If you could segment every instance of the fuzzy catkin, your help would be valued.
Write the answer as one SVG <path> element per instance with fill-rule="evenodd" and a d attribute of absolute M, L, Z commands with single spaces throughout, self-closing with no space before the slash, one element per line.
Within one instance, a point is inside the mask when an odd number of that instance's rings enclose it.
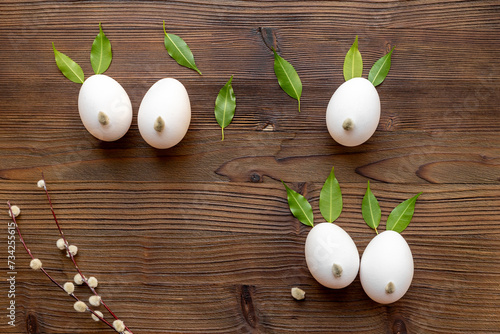
<path fill-rule="evenodd" d="M 36 259 L 31 260 L 30 265 L 30 267 L 34 270 L 39 270 L 42 266 L 42 262 L 38 259 L 34 258 Z"/>
<path fill-rule="evenodd" d="M 18 217 L 20 213 L 20 208 L 18 206 L 14 205 L 12 207 L 11 205 L 9 212 L 9 216 L 13 217 L 12 216 L 13 213 L 14 217 Z"/>
<path fill-rule="evenodd" d="M 66 282 L 63 287 L 66 292 L 71 295 L 74 291 L 74 287 L 75 288 L 73 283 L 71 282 Z"/>
<path fill-rule="evenodd" d="M 115 320 L 113 323 L 113 327 L 119 332 L 121 333 L 122 332 L 125 330 L 125 326 L 123 322 L 124 321 L 119 320 Z"/>
<path fill-rule="evenodd" d="M 80 274 L 76 274 L 74 277 L 74 280 L 75 284 L 80 285 L 84 284 L 83 283 L 83 280 L 81 275 Z"/>
<path fill-rule="evenodd" d="M 71 245 L 67 248 L 69 249 L 69 253 L 71 253 L 71 255 L 76 256 L 78 252 L 78 247 L 74 245 Z"/>
<path fill-rule="evenodd" d="M 89 287 L 94 288 L 96 288 L 98 285 L 98 281 L 95 277 L 91 277 L 88 279 L 88 283 Z"/>
<path fill-rule="evenodd" d="M 96 295 L 94 295 L 89 297 L 89 302 L 92 306 L 96 306 L 96 307 L 100 305 L 101 301 L 101 297 Z"/>
<path fill-rule="evenodd" d="M 56 243 L 57 248 L 61 250 L 65 250 L 66 248 L 65 242 L 63 238 L 59 238 Z"/>
<path fill-rule="evenodd" d="M 94 313 L 98 315 L 101 318 L 103 318 L 103 313 L 99 311 L 94 311 Z M 95 315 L 93 314 L 91 315 L 93 320 L 95 321 L 99 321 L 100 319 Z"/>
<path fill-rule="evenodd" d="M 45 186 L 45 181 L 42 179 L 37 182 L 37 186 L 40 188 L 44 188 Z"/>
<path fill-rule="evenodd" d="M 87 309 L 87 305 L 82 301 L 78 301 L 74 303 L 74 309 L 78 312 L 85 312 Z"/>

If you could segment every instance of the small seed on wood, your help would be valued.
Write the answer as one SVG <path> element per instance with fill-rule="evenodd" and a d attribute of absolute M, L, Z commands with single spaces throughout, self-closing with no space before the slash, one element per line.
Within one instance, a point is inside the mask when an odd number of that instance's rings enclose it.
<path fill-rule="evenodd" d="M 301 300 L 305 299 L 305 294 L 307 293 L 301 289 L 297 287 L 293 287 L 291 290 L 291 294 L 293 298 L 297 300 Z"/>

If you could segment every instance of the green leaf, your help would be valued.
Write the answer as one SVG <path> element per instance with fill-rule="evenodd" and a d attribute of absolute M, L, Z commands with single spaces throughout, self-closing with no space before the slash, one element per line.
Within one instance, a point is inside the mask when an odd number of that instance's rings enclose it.
<path fill-rule="evenodd" d="M 176 35 L 167 33 L 165 29 L 165 22 L 163 22 L 163 28 L 165 36 L 164 41 L 165 47 L 169 55 L 181 65 L 194 70 L 202 75 L 201 71 L 196 67 L 194 57 L 190 49 L 186 43 L 183 39 Z"/>
<path fill-rule="evenodd" d="M 313 221 L 313 213 L 312 208 L 310 204 L 305 197 L 291 189 L 282 181 L 282 182 L 286 189 L 288 202 L 291 213 L 302 223 L 305 225 L 313 227 L 314 226 Z"/>
<path fill-rule="evenodd" d="M 326 221 L 331 223 L 337 219 L 340 215 L 343 207 L 342 196 L 340 186 L 334 174 L 334 168 L 332 168 L 330 174 L 326 180 L 321 190 L 320 194 L 319 205 L 320 211 Z"/>
<path fill-rule="evenodd" d="M 378 202 L 376 198 L 370 189 L 370 184 L 368 180 L 367 189 L 362 202 L 362 215 L 365 221 L 368 226 L 376 231 L 381 219 L 381 210 Z"/>
<path fill-rule="evenodd" d="M 387 221 L 387 227 L 386 225 L 387 230 L 392 230 L 401 233 L 409 224 L 414 213 L 415 203 L 417 199 L 422 193 L 421 191 L 420 193 L 398 205 L 390 214 Z"/>
<path fill-rule="evenodd" d="M 302 84 L 300 78 L 297 73 L 293 66 L 287 61 L 277 54 L 273 48 L 274 58 L 274 70 L 280 86 L 289 96 L 297 100 L 298 100 L 298 109 L 300 113 L 300 99 L 302 91 Z"/>
<path fill-rule="evenodd" d="M 105 72 L 109 67 L 111 63 L 112 59 L 112 55 L 111 44 L 109 40 L 105 35 L 102 30 L 101 23 L 99 23 L 99 29 L 100 31 L 94 40 L 92 45 L 90 58 L 92 67 L 95 74 L 101 74 Z"/>
<path fill-rule="evenodd" d="M 368 79 L 375 87 L 382 83 L 388 74 L 390 69 L 391 63 L 391 57 L 394 47 L 393 47 L 390 52 L 385 55 L 375 62 L 371 69 L 369 73 Z"/>
<path fill-rule="evenodd" d="M 231 122 L 234 116 L 236 105 L 236 98 L 231 84 L 233 77 L 232 75 L 229 80 L 220 90 L 216 99 L 215 106 L 215 115 L 216 119 L 222 130 L 222 140 L 224 140 L 224 128 L 228 126 Z"/>
<path fill-rule="evenodd" d="M 358 49 L 358 37 L 357 35 L 353 44 L 347 53 L 345 58 L 343 70 L 345 81 L 347 81 L 353 78 L 362 76 L 363 67 L 362 58 L 361 54 Z"/>
<path fill-rule="evenodd" d="M 56 63 L 59 69 L 65 77 L 74 82 L 83 84 L 84 80 L 84 74 L 82 68 L 75 62 L 70 58 L 64 54 L 60 52 L 55 48 L 54 43 L 52 43 Z"/>

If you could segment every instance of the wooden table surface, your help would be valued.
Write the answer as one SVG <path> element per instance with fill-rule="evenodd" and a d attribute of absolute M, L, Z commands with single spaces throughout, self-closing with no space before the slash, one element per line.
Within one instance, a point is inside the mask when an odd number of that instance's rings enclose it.
<path fill-rule="evenodd" d="M 54 247 L 58 236 L 44 193 L 35 186 L 43 170 L 58 218 L 68 239 L 80 248 L 77 258 L 84 273 L 98 277 L 101 296 L 134 333 L 500 333 L 500 1 L 190 1 L 2 1 L 0 8 L 0 197 L 4 204 L 1 234 L 0 333 L 112 333 L 110 328 L 73 309 L 73 301 L 40 273 L 29 269 L 29 258 L 17 240 L 15 256 L 15 327 L 8 324 L 9 289 L 7 259 L 7 199 L 22 208 L 18 221 L 30 249 L 59 282 L 71 280 L 75 272 L 70 261 Z M 398 302 L 384 306 L 371 301 L 363 291 L 358 277 L 349 287 L 335 291 L 320 286 L 307 271 L 303 249 L 309 228 L 299 223 L 289 211 L 281 178 L 311 201 L 317 222 L 321 221 L 318 207 L 319 191 L 333 165 L 343 193 L 344 209 L 337 223 L 352 236 L 361 254 L 375 233 L 362 222 L 361 203 L 368 179 L 382 209 L 382 231 L 389 212 L 400 202 L 421 191 L 411 225 L 402 233 L 414 253 L 415 273 L 409 292 Z M 101 142 L 90 135 L 81 123 L 76 105 L 80 86 L 65 79 L 56 66 L 51 43 L 80 64 L 88 78 L 92 71 L 88 54 L 100 22 L 113 47 L 113 61 L 107 73 L 123 85 L 133 103 L 134 117 L 130 131 L 117 142 Z M 373 63 L 395 45 L 392 67 L 386 81 L 377 88 L 382 104 L 381 120 L 375 135 L 362 146 L 347 148 L 335 143 L 326 130 L 325 109 L 332 94 L 343 81 L 342 68 L 344 57 L 357 34 L 364 63 L 364 77 Z M 175 77 L 184 84 L 191 98 L 192 122 L 182 143 L 168 150 L 151 149 L 139 135 L 136 116 L 141 99 L 152 84 L 163 77 Z M 303 82 L 302 109 L 277 86 L 270 45 L 295 66 Z M 232 74 L 237 103 L 236 114 L 223 142 L 214 115 L 214 101 L 219 90 Z M 168 56 L 163 44 L 162 20 L 170 32 L 179 35 L 189 44 L 203 76 L 179 65 Z M 290 297 L 290 289 L 296 285 L 306 291 L 306 300 L 299 302 Z M 90 292 L 78 286 L 76 293 L 86 300 Z"/>

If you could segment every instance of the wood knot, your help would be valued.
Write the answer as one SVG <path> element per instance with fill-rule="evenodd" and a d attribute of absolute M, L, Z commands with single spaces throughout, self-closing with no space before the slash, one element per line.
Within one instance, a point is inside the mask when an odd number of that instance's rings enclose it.
<path fill-rule="evenodd" d="M 249 326 L 254 329 L 257 327 L 258 320 L 256 314 L 252 296 L 254 293 L 254 286 L 242 285 L 239 288 L 240 303 L 243 317 Z"/>
<path fill-rule="evenodd" d="M 385 124 L 385 130 L 390 131 L 394 130 L 396 120 L 395 116 L 390 116 Z"/>
<path fill-rule="evenodd" d="M 262 129 L 262 131 L 270 132 L 275 131 L 275 125 L 272 123 L 266 123 L 266 124 Z"/>
<path fill-rule="evenodd" d="M 277 52 L 279 52 L 279 48 L 277 39 L 276 34 L 273 28 L 265 27 L 259 27 L 259 31 L 264 42 L 267 47 L 272 50 L 273 49 Z"/>
<path fill-rule="evenodd" d="M 395 334 L 407 334 L 407 331 L 406 326 L 403 320 L 399 318 L 397 318 L 396 320 L 395 318 L 392 328 L 392 333 Z"/>
<path fill-rule="evenodd" d="M 254 172 L 255 173 L 251 173 L 250 177 L 250 181 L 254 183 L 262 182 L 261 181 L 261 177 L 258 173 Z"/>
<path fill-rule="evenodd" d="M 40 332 L 37 319 L 35 315 L 30 313 L 29 312 L 26 318 L 26 330 L 27 334 L 40 334 Z"/>
<path fill-rule="evenodd" d="M 298 192 L 302 194 L 305 198 L 307 196 L 308 192 L 308 186 L 306 182 L 301 182 L 299 183 L 298 184 Z"/>

